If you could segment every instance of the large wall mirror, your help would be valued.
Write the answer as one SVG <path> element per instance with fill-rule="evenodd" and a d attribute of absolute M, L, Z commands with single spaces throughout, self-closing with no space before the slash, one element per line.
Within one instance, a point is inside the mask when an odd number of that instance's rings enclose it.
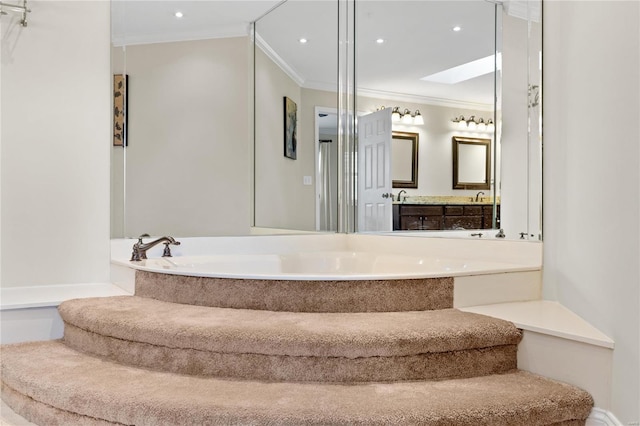
<path fill-rule="evenodd" d="M 335 47 L 337 27 L 329 21 L 317 26 L 307 20 L 309 16 L 321 16 L 321 2 L 289 0 L 256 22 L 256 58 L 268 56 L 266 63 L 256 61 L 255 222 L 256 226 L 310 230 L 324 230 L 314 218 L 313 205 L 324 205 L 326 196 L 335 196 L 337 190 L 325 192 L 320 170 L 328 170 L 321 158 L 333 158 L 318 151 L 327 146 L 313 139 L 318 133 L 319 124 L 307 121 L 312 110 L 337 108 L 338 82 L 356 81 L 354 110 L 347 113 L 359 117 L 355 151 L 339 152 L 338 157 L 358 165 L 355 186 L 360 192 L 373 180 L 385 175 L 381 157 L 392 164 L 388 190 L 377 190 L 391 208 L 377 208 L 383 203 L 373 200 L 356 205 L 355 231 L 391 231 L 394 223 L 401 223 L 395 210 L 396 203 L 419 206 L 436 204 L 444 206 L 483 201 L 480 227 L 503 227 L 508 238 L 517 238 L 522 231 L 534 239 L 540 238 L 538 189 L 532 182 L 540 182 L 538 152 L 541 140 L 537 130 L 529 132 L 527 121 L 540 110 L 530 108 L 527 97 L 532 74 L 537 86 L 540 70 L 527 69 L 539 64 L 539 4 L 499 4 L 475 1 L 355 2 L 355 32 L 351 41 L 355 47 L 355 76 L 337 75 L 334 59 L 340 53 Z M 308 134 L 310 138 L 298 137 L 298 146 L 306 150 L 304 162 L 293 163 L 264 154 L 274 152 L 268 140 L 280 141 L 279 135 L 271 136 L 265 123 L 273 122 L 272 112 L 258 102 L 266 102 L 264 94 L 278 87 L 262 76 L 270 67 L 278 71 L 289 85 L 269 94 L 274 100 L 295 88 L 299 92 L 299 101 L 309 113 L 300 118 L 298 130 Z M 367 129 L 388 129 L 394 133 L 417 134 L 416 158 L 407 146 L 399 148 L 390 131 L 390 154 L 382 148 L 358 150 L 371 133 Z M 473 145 L 465 145 L 460 152 L 462 179 L 453 186 L 454 162 L 451 140 L 456 135 L 463 138 L 489 140 L 478 150 Z M 376 116 L 383 108 L 401 113 L 385 125 Z M 338 126 L 324 129 L 322 140 L 341 141 Z M 362 217 L 362 210 L 392 212 L 388 216 L 372 218 Z M 273 188 L 279 188 L 283 194 L 298 194 L 294 197 L 274 198 Z M 442 221 L 452 225 L 439 230 L 460 229 L 459 223 Z M 378 171 L 362 168 L 374 163 L 381 163 Z M 275 174 L 266 181 L 262 170 L 272 170 Z M 479 150 L 483 160 L 479 163 L 471 163 Z M 315 185 L 304 186 L 305 177 L 316 180 Z M 324 2 L 325 8 L 337 10 L 334 2 Z M 358 202 L 369 199 L 362 192 L 357 193 Z M 278 178 L 285 185 L 273 185 Z M 480 189 L 484 194 L 476 201 Z M 406 38 L 407 28 L 413 35 Z M 535 52 L 530 61 L 529 52 Z"/>
<path fill-rule="evenodd" d="M 211 1 L 112 1 L 113 73 L 128 75 L 128 146 L 112 148 L 112 235 L 129 237 L 144 233 L 189 236 L 248 234 L 255 228 L 332 232 L 339 207 L 339 162 L 353 160 L 354 153 L 341 152 L 343 133 L 338 127 L 338 45 L 338 1 L 273 1 L 257 2 Z M 530 87 L 540 89 L 540 24 L 538 3 L 529 1 L 526 8 L 475 1 L 374 2 L 356 1 L 353 40 L 357 55 L 354 112 L 363 117 L 383 107 L 410 113 L 406 120 L 392 123 L 392 131 L 418 134 L 416 187 L 390 189 L 395 201 L 401 189 L 407 202 L 427 202 L 434 197 L 471 197 L 477 190 L 451 188 L 452 164 L 451 138 L 455 135 L 491 139 L 490 187 L 485 199 L 500 206 L 504 230 L 509 239 L 524 231 L 533 238 L 540 236 L 540 105 L 529 102 Z M 285 95 L 297 105 L 297 159 L 283 156 L 283 99 Z M 447 70 L 488 57 L 494 59 L 490 70 L 462 81 L 437 80 Z M 451 119 L 459 116 L 491 118 L 496 129 L 462 129 Z M 232 31 L 221 15 L 241 15 L 250 4 L 259 4 L 261 11 L 254 11 Z M 255 38 L 248 33 L 248 23 L 255 20 Z M 187 19 L 176 20 L 175 13 L 179 8 Z M 407 28 L 420 36 L 406 37 Z"/>

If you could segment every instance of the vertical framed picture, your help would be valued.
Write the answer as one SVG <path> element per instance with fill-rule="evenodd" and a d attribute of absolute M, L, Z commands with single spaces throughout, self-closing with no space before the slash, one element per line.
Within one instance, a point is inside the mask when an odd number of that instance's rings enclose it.
<path fill-rule="evenodd" d="M 113 137 L 113 146 L 127 146 L 126 128 L 127 126 L 126 114 L 127 110 L 127 88 L 128 76 L 121 74 L 114 74 L 113 79 L 113 97 L 114 118 Z"/>
<path fill-rule="evenodd" d="M 284 156 L 295 160 L 297 157 L 297 104 L 287 97 L 284 97 Z"/>

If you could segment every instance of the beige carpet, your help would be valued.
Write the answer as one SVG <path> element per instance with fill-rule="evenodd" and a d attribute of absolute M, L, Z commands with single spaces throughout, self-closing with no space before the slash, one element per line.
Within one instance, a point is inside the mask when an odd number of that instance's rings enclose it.
<path fill-rule="evenodd" d="M 591 405 L 590 395 L 571 387 L 520 371 L 499 375 L 441 381 L 352 384 L 330 384 L 244 381 L 215 379 L 155 372 L 112 363 L 74 351 L 59 341 L 5 346 L 2 352 L 2 381 L 14 391 L 47 405 L 66 411 L 115 423 L 142 425 L 270 424 L 402 424 L 457 425 L 545 425 L 588 416 Z"/>
<path fill-rule="evenodd" d="M 58 309 L 65 323 L 65 342 L 71 347 L 123 363 L 177 373 L 272 380 L 305 381 L 376 381 L 438 379 L 484 375 L 505 372 L 516 368 L 516 351 L 522 334 L 512 323 L 484 316 L 451 309 L 428 311 L 370 313 L 315 313 L 277 312 L 205 307 L 175 304 L 145 298 L 124 297 L 81 299 L 64 302 Z"/>
<path fill-rule="evenodd" d="M 204 280 L 190 277 L 164 276 L 157 282 L 153 275 L 143 275 L 137 296 L 84 299 L 64 302 L 58 309 L 65 323 L 65 340 L 1 346 L 0 352 L 2 399 L 23 417 L 40 425 L 203 425 L 226 424 L 257 425 L 491 425 L 584 425 L 593 403 L 591 396 L 580 389 L 517 370 L 516 354 L 521 332 L 508 322 L 452 309 L 453 289 L 451 279 L 320 283 L 329 294 L 323 295 L 307 281 Z"/>
<path fill-rule="evenodd" d="M 373 312 L 442 309 L 453 307 L 453 278 L 436 278 L 393 280 L 314 281 L 278 280 L 246 280 L 242 279 L 197 277 L 162 274 L 137 270 L 136 275 L 136 295 L 166 301 L 193 305 L 276 311 L 322 312 Z"/>

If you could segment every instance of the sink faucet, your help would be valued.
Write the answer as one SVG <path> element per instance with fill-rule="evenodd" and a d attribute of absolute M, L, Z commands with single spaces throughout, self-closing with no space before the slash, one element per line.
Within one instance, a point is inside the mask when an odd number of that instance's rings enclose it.
<path fill-rule="evenodd" d="M 397 200 L 398 202 L 401 201 L 401 197 L 402 193 L 405 193 L 406 195 L 406 191 L 405 190 L 401 190 L 398 194 L 397 196 Z"/>
<path fill-rule="evenodd" d="M 475 202 L 479 202 L 478 201 L 480 194 L 485 195 L 485 193 L 481 191 L 477 193 L 475 198 Z"/>
<path fill-rule="evenodd" d="M 164 251 L 162 257 L 172 257 L 172 255 L 169 246 L 170 244 L 175 245 L 180 245 L 180 242 L 169 236 L 162 237 L 148 243 L 143 243 L 142 239 L 150 236 L 148 234 L 143 234 L 138 238 L 138 242 L 133 245 L 133 249 L 132 254 L 131 261 L 140 261 L 147 258 L 146 253 L 147 250 L 163 242 L 165 245 Z"/>

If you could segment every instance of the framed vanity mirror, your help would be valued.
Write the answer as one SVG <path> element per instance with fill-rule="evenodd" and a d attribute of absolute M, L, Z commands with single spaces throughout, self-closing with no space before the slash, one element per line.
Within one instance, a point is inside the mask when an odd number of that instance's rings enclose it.
<path fill-rule="evenodd" d="M 453 180 L 453 189 L 490 189 L 491 140 L 487 139 L 452 136 Z"/>
<path fill-rule="evenodd" d="M 391 162 L 392 188 L 418 188 L 418 157 L 419 137 L 419 133 L 392 131 Z"/>

